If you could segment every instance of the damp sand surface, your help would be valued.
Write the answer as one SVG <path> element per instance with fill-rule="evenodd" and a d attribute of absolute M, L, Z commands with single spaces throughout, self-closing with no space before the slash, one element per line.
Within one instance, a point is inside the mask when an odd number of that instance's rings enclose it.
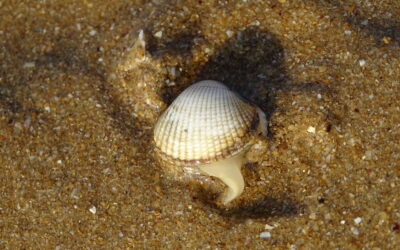
<path fill-rule="evenodd" d="M 400 49 L 400 5 L 398 1 L 259 1 L 255 0 L 239 1 L 99 1 L 6 1 L 0 1 L 0 244 L 2 249 L 122 249 L 126 248 L 203 249 L 311 249 L 332 248 L 397 249 L 400 243 Z M 268 115 L 269 137 L 255 145 L 248 153 L 249 162 L 243 169 L 246 185 L 243 195 L 226 208 L 214 201 L 224 186 L 215 180 L 196 178 L 183 181 L 166 173 L 153 157 L 152 129 L 157 118 L 180 92 L 196 80 L 214 79 L 225 83 L 244 97 L 260 106 Z M 140 30 L 144 30 L 146 51 L 139 50 L 136 42 Z"/>

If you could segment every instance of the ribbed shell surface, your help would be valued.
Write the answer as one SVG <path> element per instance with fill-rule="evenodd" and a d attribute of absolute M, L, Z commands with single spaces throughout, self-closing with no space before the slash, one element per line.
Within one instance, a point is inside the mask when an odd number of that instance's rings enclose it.
<path fill-rule="evenodd" d="M 154 131 L 154 140 L 157 148 L 166 160 L 179 164 L 192 165 L 209 162 L 225 158 L 240 152 L 249 142 L 249 132 L 254 127 L 254 123 L 258 120 L 257 112 L 254 106 L 244 101 L 231 91 L 227 87 L 221 83 L 208 80 L 199 82 L 190 86 L 179 95 L 169 107 L 160 117 L 155 126 Z"/>

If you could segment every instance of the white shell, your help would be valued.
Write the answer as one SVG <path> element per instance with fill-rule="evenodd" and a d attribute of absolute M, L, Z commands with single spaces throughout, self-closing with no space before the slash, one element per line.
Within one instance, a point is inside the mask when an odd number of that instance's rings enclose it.
<path fill-rule="evenodd" d="M 232 156 L 241 152 L 251 144 L 251 133 L 260 124 L 260 120 L 265 119 L 265 116 L 261 115 L 257 107 L 245 101 L 221 83 L 210 80 L 205 80 L 192 85 L 182 92 L 169 107 L 160 117 L 155 126 L 154 131 L 154 139 L 156 147 L 167 161 L 179 165 L 196 165 L 211 162 Z M 262 125 L 266 124 L 263 120 Z"/>

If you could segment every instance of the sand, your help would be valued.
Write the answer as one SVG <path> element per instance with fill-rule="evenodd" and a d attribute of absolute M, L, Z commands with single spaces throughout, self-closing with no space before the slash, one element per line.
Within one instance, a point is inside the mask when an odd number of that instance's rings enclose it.
<path fill-rule="evenodd" d="M 287 0 L 197 1 L 99 1 L 6 1 L 0 1 L 0 245 L 3 249 L 244 249 L 396 249 L 400 243 L 400 53 L 400 3 L 396 1 L 291 1 Z M 243 170 L 246 183 L 244 193 L 226 208 L 214 201 L 223 187 L 217 180 L 204 180 L 195 176 L 184 181 L 167 174 L 153 155 L 152 129 L 158 117 L 179 93 L 190 84 L 202 79 L 214 79 L 222 82 L 267 112 L 270 136 L 256 144 L 248 153 L 248 162 Z M 136 43 L 140 30 L 144 30 L 145 52 Z"/>

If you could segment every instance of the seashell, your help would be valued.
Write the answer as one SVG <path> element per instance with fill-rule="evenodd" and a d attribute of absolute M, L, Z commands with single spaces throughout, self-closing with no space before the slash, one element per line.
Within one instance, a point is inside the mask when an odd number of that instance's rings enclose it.
<path fill-rule="evenodd" d="M 244 182 L 241 172 L 241 168 L 245 159 L 245 154 L 259 134 L 267 135 L 267 124 L 265 114 L 255 105 L 249 103 L 230 90 L 222 83 L 210 80 L 205 80 L 192 85 L 182 92 L 159 118 L 154 128 L 154 140 L 156 149 L 162 161 L 168 163 L 173 171 L 197 172 L 218 178 L 227 185 L 227 189 L 221 197 L 221 201 L 225 204 L 233 200 L 243 192 Z"/>

